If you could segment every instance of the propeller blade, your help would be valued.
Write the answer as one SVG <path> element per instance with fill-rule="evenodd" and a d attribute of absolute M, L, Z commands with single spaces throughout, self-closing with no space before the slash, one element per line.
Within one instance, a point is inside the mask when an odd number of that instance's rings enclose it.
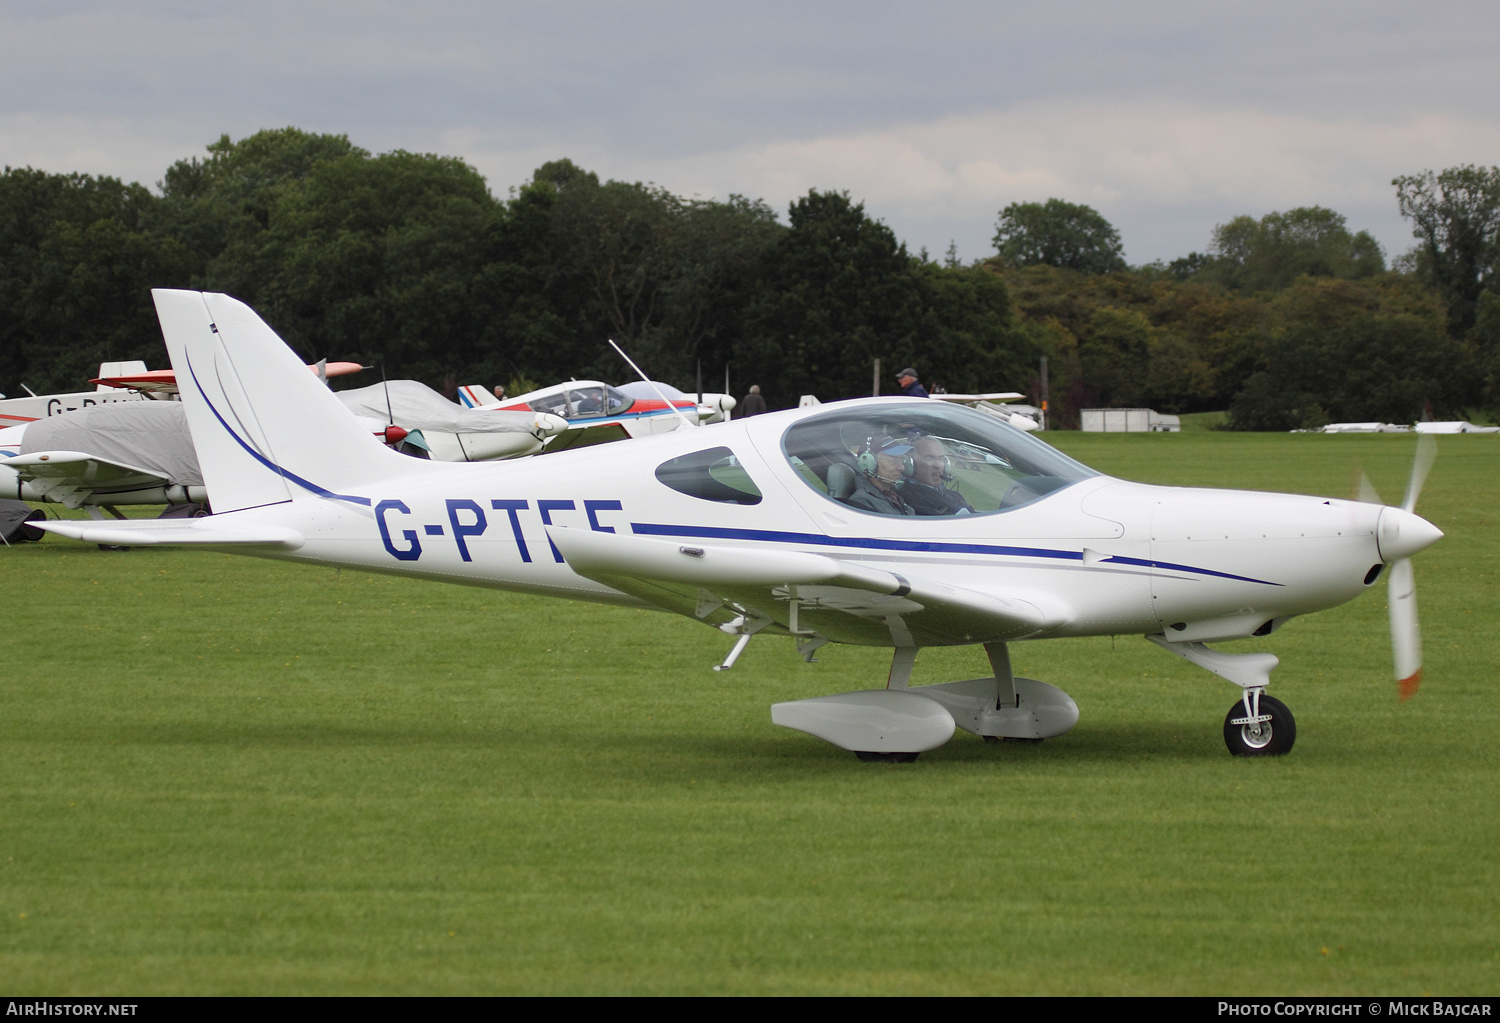
<path fill-rule="evenodd" d="M 1401 507 L 1408 512 L 1413 512 L 1421 490 L 1434 461 L 1436 450 L 1436 442 L 1432 434 L 1420 434 L 1408 488 Z"/>
<path fill-rule="evenodd" d="M 1400 700 L 1405 701 L 1415 694 L 1421 683 L 1422 655 L 1415 596 L 1413 567 L 1409 558 L 1403 558 L 1390 565 L 1388 584 L 1388 599 L 1394 660 Z"/>
<path fill-rule="evenodd" d="M 1367 475 L 1362 470 L 1359 474 L 1357 489 L 1357 500 L 1364 503 L 1380 505 L 1384 504 Z"/>

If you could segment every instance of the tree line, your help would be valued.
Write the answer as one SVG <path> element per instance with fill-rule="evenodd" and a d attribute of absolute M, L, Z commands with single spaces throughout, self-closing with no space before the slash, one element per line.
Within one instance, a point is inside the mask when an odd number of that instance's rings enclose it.
<path fill-rule="evenodd" d="M 1495 408 L 1500 319 L 1494 271 L 1500 222 L 1500 170 L 1462 167 L 1393 181 L 1420 244 L 1389 267 L 1376 241 L 1318 206 L 1232 220 L 1217 228 L 1206 253 L 1134 268 L 1125 265 L 1118 231 L 1094 210 L 1060 200 L 1012 205 L 999 213 L 995 257 L 968 265 L 913 252 L 844 192 L 814 190 L 790 204 L 784 219 L 759 199 L 686 199 L 655 185 L 605 180 L 565 159 L 548 163 L 502 198 L 462 159 L 397 151 L 373 155 L 346 139 L 288 128 L 215 143 L 168 168 L 155 190 L 111 178 L 7 168 L 0 178 L 0 392 L 77 390 L 105 360 L 164 361 L 149 289 L 162 286 L 224 291 L 249 302 L 305 358 L 357 359 L 446 390 L 473 382 L 520 388 L 572 377 L 623 380 L 629 372 L 603 341 L 614 338 L 654 375 L 691 390 L 700 373 L 706 389 L 758 383 L 773 409 L 813 392 L 826 400 L 871 393 L 873 360 L 890 372 L 909 363 L 946 390 L 1039 389 L 1038 360 L 1048 357 L 1055 423 L 1075 425 L 1081 407 L 1142 404 L 1171 412 L 1229 409 L 1236 428 L 1282 429 L 1336 419 L 1406 419 Z"/>

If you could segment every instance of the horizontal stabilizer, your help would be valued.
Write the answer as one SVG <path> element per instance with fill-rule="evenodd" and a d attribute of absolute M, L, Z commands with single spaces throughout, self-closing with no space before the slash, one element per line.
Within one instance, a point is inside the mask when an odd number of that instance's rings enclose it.
<path fill-rule="evenodd" d="M 47 531 L 86 542 L 114 546 L 192 545 L 197 546 L 260 546 L 294 551 L 305 542 L 301 534 L 289 528 L 249 524 L 243 527 L 215 520 L 212 515 L 204 518 L 185 520 L 146 520 L 103 522 L 72 520 L 52 520 L 35 524 Z"/>

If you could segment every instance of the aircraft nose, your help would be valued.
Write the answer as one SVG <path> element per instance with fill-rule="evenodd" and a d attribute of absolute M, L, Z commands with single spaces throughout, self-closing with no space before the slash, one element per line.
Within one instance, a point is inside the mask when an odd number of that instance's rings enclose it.
<path fill-rule="evenodd" d="M 1443 532 L 1423 518 L 1401 508 L 1386 507 L 1381 510 L 1377 532 L 1379 552 L 1383 561 L 1389 563 L 1413 556 L 1444 536 Z"/>

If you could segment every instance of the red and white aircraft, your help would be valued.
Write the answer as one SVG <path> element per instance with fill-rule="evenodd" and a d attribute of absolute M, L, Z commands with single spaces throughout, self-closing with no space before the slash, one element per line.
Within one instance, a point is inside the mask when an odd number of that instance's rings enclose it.
<path fill-rule="evenodd" d="M 484 389 L 473 384 L 459 389 L 460 403 L 480 411 L 533 411 L 566 419 L 569 428 L 547 444 L 548 452 L 624 439 L 651 436 L 701 424 L 723 421 L 735 406 L 735 399 L 728 394 L 705 393 L 701 403 L 673 388 L 650 382 L 630 385 L 630 391 L 593 380 L 573 380 L 513 397 L 486 400 Z"/>

